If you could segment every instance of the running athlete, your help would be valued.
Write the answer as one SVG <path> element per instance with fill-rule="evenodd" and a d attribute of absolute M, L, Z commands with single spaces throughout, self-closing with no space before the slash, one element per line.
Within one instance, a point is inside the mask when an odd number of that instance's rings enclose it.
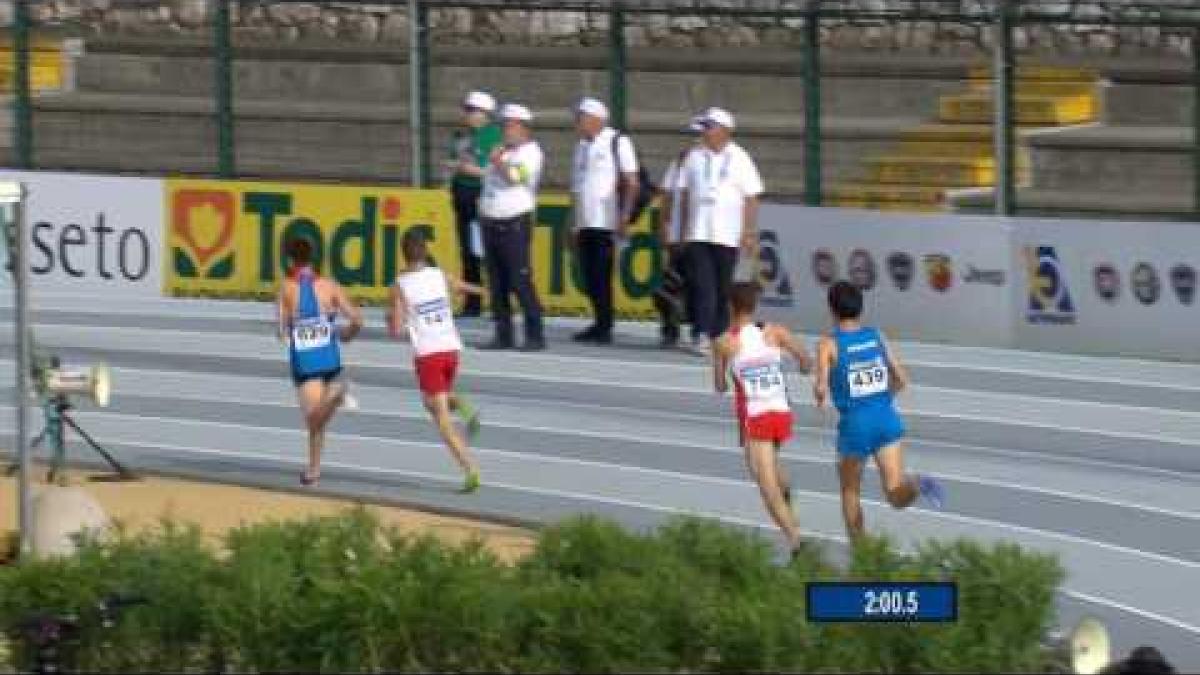
<path fill-rule="evenodd" d="M 313 249 L 310 240 L 297 237 L 286 244 L 291 267 L 288 277 L 281 286 L 278 299 L 278 328 L 280 338 L 288 343 L 291 371 L 308 432 L 309 462 L 300 482 L 307 487 L 316 484 L 320 476 L 320 461 L 325 439 L 325 430 L 334 413 L 348 398 L 348 385 L 341 377 L 342 365 L 339 342 L 352 340 L 362 327 L 363 321 L 360 309 L 349 300 L 341 286 L 334 281 L 320 277 L 311 266 Z M 340 314 L 349 319 L 347 324 L 338 328 L 334 320 Z"/>
<path fill-rule="evenodd" d="M 728 372 L 733 374 L 739 433 L 751 475 L 757 483 L 768 514 L 784 534 L 791 550 L 795 552 L 801 545 L 799 530 L 791 505 L 791 488 L 787 473 L 779 457 L 780 448 L 792 435 L 793 419 L 785 382 L 782 357 L 785 351 L 796 361 L 801 372 L 809 372 L 812 361 L 803 346 L 785 326 L 756 323 L 754 317 L 761 288 L 754 282 L 737 282 L 731 289 L 732 320 L 730 330 L 716 341 L 713 354 L 715 389 L 722 394 L 729 390 Z"/>
<path fill-rule="evenodd" d="M 416 374 L 425 405 L 453 457 L 465 473 L 464 493 L 476 492 L 480 485 L 479 467 L 469 453 L 467 443 L 454 425 L 451 413 L 458 412 L 464 420 L 470 437 L 474 437 L 479 431 L 479 414 L 463 397 L 453 391 L 461 351 L 463 346 L 453 318 L 450 292 L 483 295 L 483 288 L 454 279 L 429 262 L 427 244 L 424 235 L 414 228 L 407 232 L 402 241 L 402 251 L 407 266 L 391 288 L 391 308 L 388 314 L 389 329 L 393 338 L 399 338 L 406 333 L 413 346 Z"/>
<path fill-rule="evenodd" d="M 832 333 L 822 337 L 818 345 L 817 370 L 814 380 L 814 394 L 818 408 L 824 408 L 830 397 L 839 413 L 837 448 L 842 507 L 847 533 L 853 541 L 864 535 L 864 522 L 861 504 L 862 469 L 865 462 L 874 456 L 887 502 L 897 509 L 909 507 L 920 495 L 940 510 L 944 501 L 944 492 L 939 483 L 928 476 L 904 474 L 903 449 L 904 424 L 894 404 L 894 396 L 909 385 L 908 373 L 879 329 L 862 326 L 863 297 L 861 290 L 842 280 L 829 289 L 828 302 L 835 323 Z"/>

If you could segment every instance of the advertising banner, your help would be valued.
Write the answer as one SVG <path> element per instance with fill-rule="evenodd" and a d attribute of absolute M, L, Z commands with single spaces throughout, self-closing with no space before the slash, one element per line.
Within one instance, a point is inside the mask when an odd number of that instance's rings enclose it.
<path fill-rule="evenodd" d="M 422 228 L 430 239 L 430 255 L 454 273 L 458 268 L 452 211 L 441 193 L 398 188 L 180 179 L 165 182 L 167 229 L 163 290 L 167 296 L 272 300 L 287 269 L 282 243 L 295 235 L 312 240 L 318 269 L 345 286 L 352 297 L 361 302 L 383 302 L 387 296 L 387 288 L 404 265 L 399 252 L 401 239 L 410 228 Z"/>
<path fill-rule="evenodd" d="M 1200 305 L 1197 301 L 1197 270 L 1200 266 L 1200 224 L 1186 223 L 1021 219 L 1017 228 L 1018 280 L 1022 290 L 1016 318 L 1018 346 L 1026 348 L 1195 360 L 1200 358 Z"/>
<path fill-rule="evenodd" d="M 1011 344 L 1013 304 L 1011 230 L 1005 221 L 983 217 L 910 215 L 843 209 L 764 204 L 760 214 L 760 256 L 766 313 L 774 319 L 809 332 L 824 331 L 831 325 L 826 303 L 826 289 L 836 280 L 849 280 L 865 292 L 867 319 L 900 337 L 999 346 Z"/>
<path fill-rule="evenodd" d="M 24 183 L 27 190 L 25 218 L 29 235 L 30 275 L 34 293 L 40 291 L 155 296 L 160 295 L 163 210 L 161 180 L 59 173 L 25 172 L 0 170 L 0 180 L 16 180 Z"/>
<path fill-rule="evenodd" d="M 165 191 L 167 226 L 164 289 L 167 295 L 185 297 L 272 299 L 285 269 L 282 242 L 293 236 L 306 236 L 314 242 L 320 271 L 346 286 L 351 295 L 359 301 L 377 303 L 386 300 L 387 288 L 403 265 L 398 246 L 406 231 L 421 227 L 431 240 L 431 252 L 438 264 L 455 276 L 462 272 L 451 200 L 444 191 L 383 187 L 198 180 L 166 180 Z M 531 251 L 535 280 L 546 313 L 561 316 L 590 316 L 591 308 L 582 292 L 582 277 L 570 251 L 569 202 L 565 197 L 545 197 L 539 207 Z M 619 255 L 615 283 L 617 311 L 623 319 L 644 319 L 654 317 L 651 295 L 660 273 L 660 254 L 645 221 Z"/>

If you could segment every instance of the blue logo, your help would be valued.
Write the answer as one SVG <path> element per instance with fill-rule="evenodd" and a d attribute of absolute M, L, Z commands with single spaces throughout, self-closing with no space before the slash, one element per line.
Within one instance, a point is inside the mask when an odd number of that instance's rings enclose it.
<path fill-rule="evenodd" d="M 789 307 L 793 305 L 793 291 L 786 265 L 781 252 L 778 238 L 776 232 L 769 230 L 760 230 L 759 235 L 760 282 L 764 291 L 760 300 L 764 306 L 777 307 Z"/>
<path fill-rule="evenodd" d="M 1027 320 L 1033 324 L 1072 325 L 1076 319 L 1075 309 L 1067 283 L 1067 277 L 1054 247 L 1050 246 L 1025 247 L 1025 254 L 1028 273 L 1029 298 Z"/>

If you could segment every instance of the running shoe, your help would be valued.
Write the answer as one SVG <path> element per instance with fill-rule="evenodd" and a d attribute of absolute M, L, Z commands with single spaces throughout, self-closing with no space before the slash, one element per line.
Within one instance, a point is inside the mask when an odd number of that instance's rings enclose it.
<path fill-rule="evenodd" d="M 458 400 L 457 413 L 465 426 L 469 439 L 473 441 L 478 435 L 481 429 L 480 412 L 464 395 L 457 395 Z"/>
<path fill-rule="evenodd" d="M 342 405 L 341 406 L 343 410 L 351 412 L 357 411 L 359 408 L 359 403 L 356 398 L 348 393 L 346 393 L 343 397 Z"/>
<path fill-rule="evenodd" d="M 480 475 L 478 470 L 473 470 L 468 472 L 465 478 L 463 487 L 461 491 L 462 494 L 471 494 L 475 492 L 480 488 L 481 482 Z"/>
<path fill-rule="evenodd" d="M 943 510 L 945 503 L 945 491 L 943 487 L 940 483 L 930 476 L 920 475 L 918 478 L 918 489 L 922 498 L 936 510 Z"/>

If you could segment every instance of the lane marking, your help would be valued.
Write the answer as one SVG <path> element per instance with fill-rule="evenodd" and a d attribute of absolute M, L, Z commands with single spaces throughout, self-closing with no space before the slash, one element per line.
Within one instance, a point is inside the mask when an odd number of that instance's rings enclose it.
<path fill-rule="evenodd" d="M 1068 534 L 1050 531 L 989 519 L 929 510 L 921 507 L 909 507 L 906 511 L 963 524 L 1013 531 L 1035 536 L 1094 547 L 1124 555 L 1143 558 L 1166 564 L 1200 570 L 1200 562 L 1193 561 Z M 476 447 L 475 452 L 481 455 L 485 453 L 525 461 L 589 467 L 629 473 L 645 474 L 677 480 L 681 479 L 728 487 L 756 489 L 753 483 L 744 480 L 689 474 L 663 469 L 613 464 L 604 462 L 533 454 L 492 448 Z M 95 412 L 87 412 L 85 416 L 110 418 L 114 421 L 131 418 L 188 425 L 222 428 L 289 436 L 300 436 L 302 432 L 273 428 L 266 428 L 231 422 L 203 422 L 145 415 L 137 416 Z M 364 442 L 389 444 L 426 449 L 441 447 L 437 444 L 416 442 L 346 433 L 334 433 L 332 437 Z M 840 502 L 840 495 L 796 489 L 796 493 L 818 500 Z M 863 503 L 882 509 L 891 508 L 878 500 L 862 499 Z"/>
<path fill-rule="evenodd" d="M 1084 502 L 1096 503 L 1114 507 L 1145 511 L 1188 520 L 1200 520 L 1200 512 L 1188 512 L 1150 505 L 1015 482 L 1008 482 L 985 477 L 938 471 L 938 477 L 961 482 L 1043 494 Z M 531 424 L 518 424 L 488 420 L 486 427 L 579 436 L 608 440 L 651 444 L 660 442 L 638 435 L 604 431 L 586 430 Z M 282 409 L 295 409 L 295 402 L 286 400 L 266 400 L 224 396 L 213 398 L 176 392 L 171 395 L 171 399 L 215 403 L 224 403 L 267 406 Z M 359 406 L 357 413 L 417 421 L 427 421 L 427 416 L 419 412 L 404 412 Z M 740 456 L 744 453 L 740 449 L 695 441 L 680 441 L 663 444 Z M 832 466 L 834 457 L 807 453 L 783 452 L 780 456 L 799 462 Z M 371 387 L 371 395 L 383 395 L 383 388 Z M 140 416 L 140 413 L 130 412 L 131 416 Z M 369 388 L 355 387 L 361 392 Z M 145 394 L 146 398 L 155 394 Z M 198 422 L 204 420 L 188 420 Z"/>

